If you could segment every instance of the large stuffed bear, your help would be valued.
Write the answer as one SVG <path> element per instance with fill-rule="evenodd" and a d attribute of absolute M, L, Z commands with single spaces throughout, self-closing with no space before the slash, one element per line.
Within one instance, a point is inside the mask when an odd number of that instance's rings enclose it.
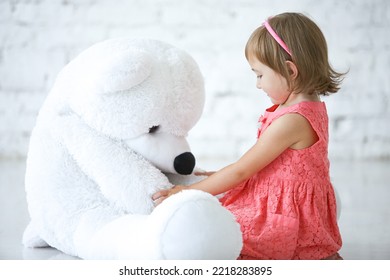
<path fill-rule="evenodd" d="M 195 159 L 186 140 L 187 134 L 198 120 L 203 110 L 204 98 L 203 79 L 194 60 L 183 51 L 162 42 L 144 39 L 136 40 L 121 38 L 98 43 L 82 53 L 67 65 L 60 73 L 38 116 L 36 125 L 32 132 L 26 170 L 26 188 L 28 205 L 31 221 L 24 233 L 23 241 L 26 247 L 52 246 L 70 255 L 88 259 L 234 259 L 238 257 L 243 243 L 239 226 L 230 212 L 223 208 L 215 197 L 200 191 L 184 191 L 167 199 L 155 208 L 151 197 L 157 190 L 171 187 L 175 184 L 185 184 L 197 179 L 192 174 L 195 167 Z"/>

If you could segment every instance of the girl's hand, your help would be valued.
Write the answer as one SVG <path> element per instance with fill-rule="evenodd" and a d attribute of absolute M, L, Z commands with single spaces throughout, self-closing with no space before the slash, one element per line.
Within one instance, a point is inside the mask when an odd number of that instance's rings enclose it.
<path fill-rule="evenodd" d="M 187 189 L 187 186 L 177 185 L 169 189 L 165 190 L 161 190 L 153 194 L 152 198 L 156 206 L 160 204 L 166 199 L 172 195 L 173 195 L 183 190 Z"/>

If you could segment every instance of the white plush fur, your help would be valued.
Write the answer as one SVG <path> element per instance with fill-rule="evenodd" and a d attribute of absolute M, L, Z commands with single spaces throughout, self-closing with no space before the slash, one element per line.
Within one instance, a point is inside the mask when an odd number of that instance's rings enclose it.
<path fill-rule="evenodd" d="M 171 197 L 155 208 L 151 196 L 158 190 L 170 187 L 174 184 L 198 180 L 195 176 L 176 175 L 175 157 L 191 151 L 186 139 L 188 131 L 195 125 L 202 113 L 204 101 L 203 79 L 196 64 L 188 54 L 167 44 L 152 40 L 132 40 L 123 38 L 105 41 L 93 46 L 82 53 L 61 71 L 38 116 L 36 125 L 32 133 L 26 171 L 26 191 L 31 222 L 25 232 L 23 239 L 25 246 L 31 247 L 52 246 L 68 254 L 88 259 L 235 259 L 240 253 L 242 242 L 240 229 L 232 214 L 222 207 L 217 199 L 206 193 L 198 191 L 184 191 Z M 149 128 L 159 126 L 155 133 L 149 133 Z"/>

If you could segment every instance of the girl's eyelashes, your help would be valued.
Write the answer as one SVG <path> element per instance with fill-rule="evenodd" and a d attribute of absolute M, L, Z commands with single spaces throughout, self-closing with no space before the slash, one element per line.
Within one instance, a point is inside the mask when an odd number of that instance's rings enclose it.
<path fill-rule="evenodd" d="M 253 70 L 253 71 L 255 74 L 257 79 L 261 79 L 263 75 L 261 74 L 257 71 Z"/>
<path fill-rule="evenodd" d="M 160 127 L 158 124 L 157 126 L 153 126 L 149 128 L 149 132 L 148 133 L 152 134 L 156 132 L 159 128 Z"/>

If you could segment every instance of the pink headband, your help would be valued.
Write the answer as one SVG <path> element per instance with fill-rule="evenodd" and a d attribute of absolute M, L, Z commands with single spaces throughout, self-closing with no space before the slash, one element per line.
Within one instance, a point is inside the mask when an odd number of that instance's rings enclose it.
<path fill-rule="evenodd" d="M 285 43 L 278 35 L 273 29 L 268 22 L 268 20 L 263 23 L 263 24 L 267 30 L 270 34 L 283 49 L 291 56 L 293 56 L 292 55 L 289 49 Z"/>

